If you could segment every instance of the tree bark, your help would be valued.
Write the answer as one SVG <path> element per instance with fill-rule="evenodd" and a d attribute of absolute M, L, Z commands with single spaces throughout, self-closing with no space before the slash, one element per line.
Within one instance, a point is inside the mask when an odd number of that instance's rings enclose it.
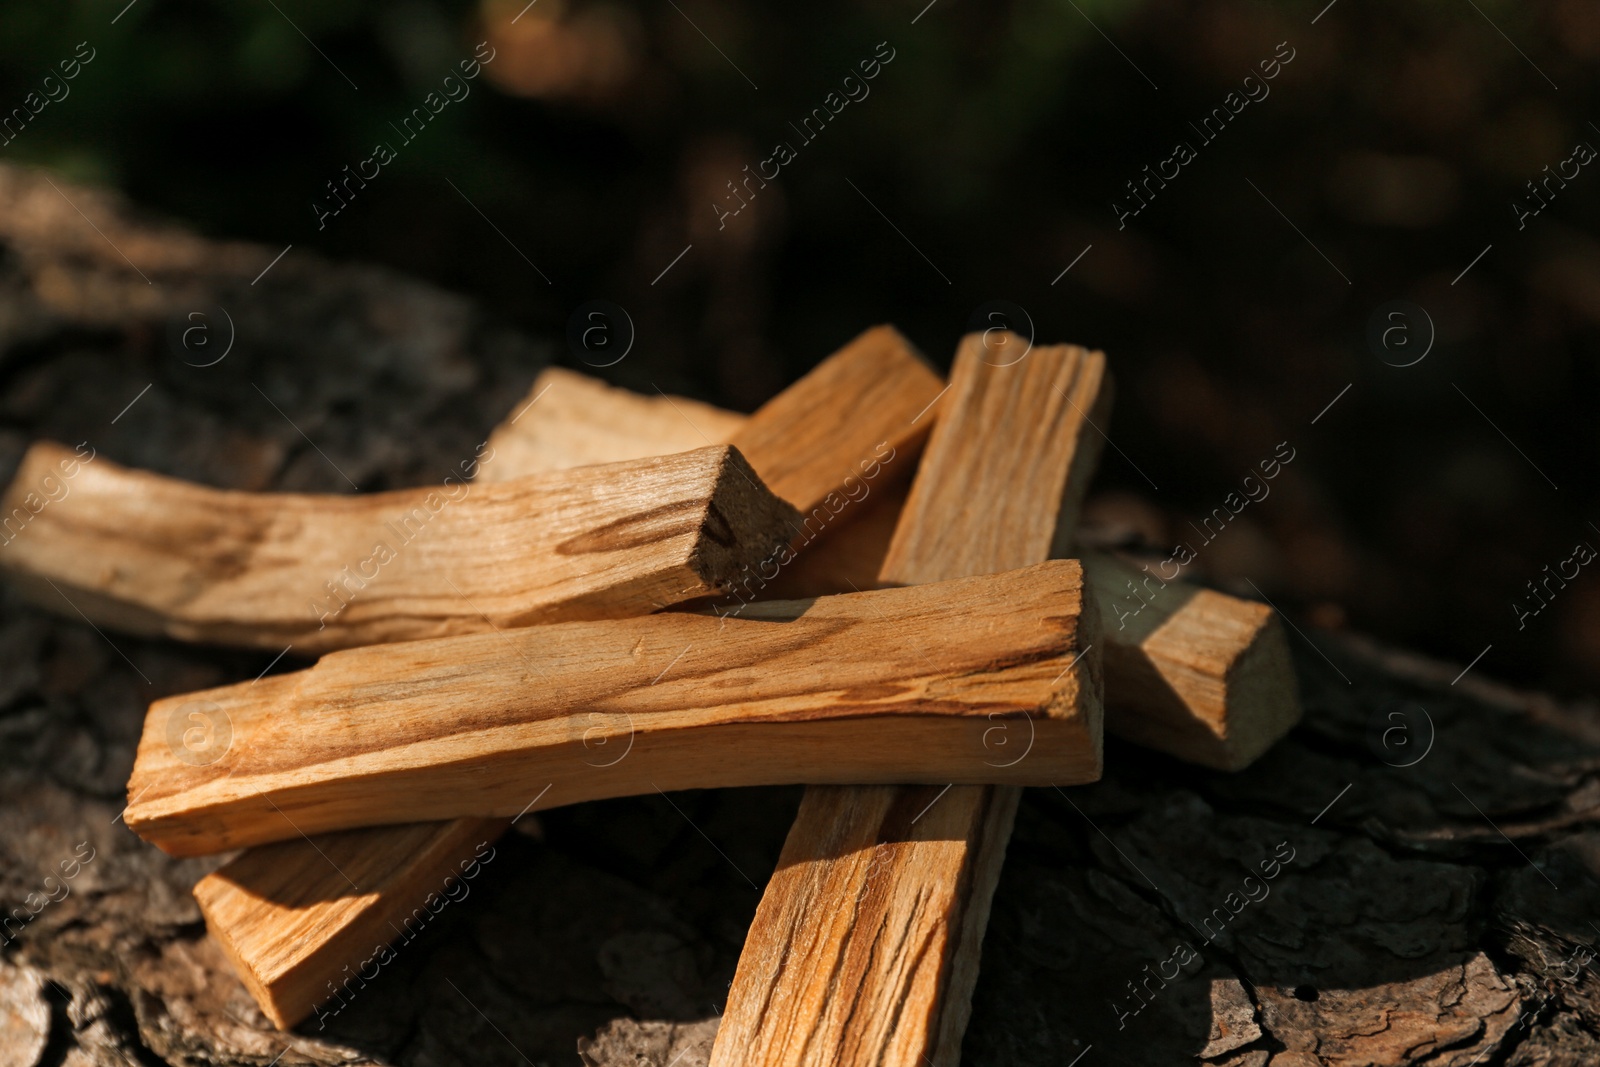
<path fill-rule="evenodd" d="M 1207 772 L 1110 740 L 1101 784 L 1026 791 L 991 916 L 963 1059 L 1001 1067 L 1205 1062 L 1239 1067 L 1380 1064 L 1588 1064 L 1600 1057 L 1600 974 L 1580 949 L 1600 943 L 1600 713 L 1495 685 L 1344 634 L 1291 636 L 1307 715 L 1295 732 L 1245 773 Z M 372 978 L 350 984 L 339 1015 L 279 1035 L 259 1014 L 204 929 L 189 888 L 217 859 L 177 861 L 136 840 L 121 824 L 122 796 L 145 706 L 160 697 L 305 665 L 260 655 L 133 638 L 28 607 L 8 588 L 0 600 L 0 902 L 11 919 L 0 942 L 0 1062 L 34 1065 L 561 1064 L 698 1067 L 705 1063 L 740 945 L 799 799 L 797 788 L 697 792 L 602 802 L 521 819 L 475 880 Z M 30 440 L 89 441 L 112 460 L 228 488 L 343 492 L 431 484 L 458 466 L 521 396 L 552 349 L 486 322 L 467 301 L 381 270 L 329 264 L 296 247 L 252 285 L 280 249 L 213 242 L 146 219 L 103 193 L 0 168 L 0 478 L 8 479 Z M 203 313 L 215 349 L 183 347 L 191 311 Z"/>

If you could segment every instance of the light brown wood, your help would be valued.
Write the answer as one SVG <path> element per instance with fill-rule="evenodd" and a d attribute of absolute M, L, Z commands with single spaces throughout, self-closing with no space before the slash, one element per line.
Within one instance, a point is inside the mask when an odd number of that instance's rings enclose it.
<path fill-rule="evenodd" d="M 1249 765 L 1294 726 L 1301 716 L 1283 626 L 1268 606 L 1161 576 L 1158 568 L 1133 568 L 1102 552 L 1082 553 L 1104 624 L 1108 732 L 1198 765 L 1233 771 Z M 739 444 L 744 418 L 711 406 L 673 398 L 682 415 L 661 397 L 644 397 L 604 385 L 570 371 L 546 371 L 519 407 L 521 432 L 541 445 L 512 461 L 497 450 L 498 470 L 516 472 L 515 462 L 544 463 L 555 467 L 649 454 L 647 431 L 661 433 L 656 450 L 669 452 L 686 432 L 699 438 L 684 417 Z M 872 588 L 909 491 L 903 478 L 879 478 L 870 497 L 813 548 L 785 568 L 761 596 L 801 597 Z M 1051 557 L 1073 553 L 1066 533 L 1075 525 L 1080 501 L 1051 518 L 1010 497 L 999 505 L 1009 511 L 990 522 L 970 511 L 958 517 L 968 525 L 919 524 L 929 540 L 959 542 L 978 555 L 1004 546 L 984 543 L 1006 530 L 1009 543 L 1029 546 L 1008 558 L 1015 565 L 1035 555 L 1047 536 Z M 939 386 L 904 342 L 888 346 L 891 366 L 902 368 L 903 408 L 939 394 Z M 787 424 L 816 425 L 818 409 L 840 411 L 838 404 L 816 403 Z M 567 438 L 540 425 L 544 417 L 556 428 L 579 427 L 572 438 L 578 458 L 562 444 Z M 864 348 L 877 331 L 870 331 L 832 359 L 839 363 Z M 834 379 L 862 376 L 864 360 L 833 374 Z M 1098 432 L 1077 461 L 1093 463 Z M 1065 401 L 1049 416 L 1058 419 L 1077 413 Z M 996 391 L 985 399 L 999 410 L 1010 398 Z M 605 428 L 626 423 L 635 420 L 608 443 Z M 846 412 L 852 423 L 871 407 L 863 404 Z M 492 445 L 511 435 L 506 423 L 491 438 Z M 1052 461 L 1039 452 L 1023 461 L 1035 465 Z M 1102 429 L 1107 412 L 1086 412 Z M 987 476 L 954 469 L 946 474 L 969 478 Z M 1068 484 L 1084 484 L 1088 478 L 1068 477 Z M 1014 386 L 1032 387 L 1018 374 Z"/>
<path fill-rule="evenodd" d="M 907 585 L 962 575 L 1007 570 L 1066 554 L 1104 438 L 1094 427 L 1107 422 L 1114 392 L 1103 354 L 1068 345 L 1036 346 L 1014 365 L 994 361 L 990 353 L 1006 349 L 982 333 L 965 336 L 954 361 L 944 411 L 915 480 L 879 578 L 883 584 Z M 1026 345 L 1014 336 L 1004 344 Z"/>
<path fill-rule="evenodd" d="M 321 1021 L 338 1012 L 385 959 L 384 946 L 414 939 L 442 907 L 437 901 L 465 899 L 479 864 L 493 859 L 493 844 L 509 823 L 506 818 L 471 819 L 418 823 L 318 835 L 315 845 L 302 838 L 253 848 L 198 882 L 193 890 L 210 931 L 265 1014 L 280 1028 L 289 1028 L 326 1002 Z M 318 863 L 302 862 L 307 851 Z"/>
<path fill-rule="evenodd" d="M 477 481 L 496 482 L 519 478 L 532 473 L 657 456 L 725 443 L 745 424 L 745 417 L 695 400 L 666 394 L 640 395 L 564 368 L 550 367 L 539 373 L 530 391 L 488 438 L 489 454 L 478 464 Z"/>
<path fill-rule="evenodd" d="M 1160 576 L 1160 568 L 1133 568 L 1102 552 L 1082 554 L 1104 623 L 1108 732 L 1198 765 L 1227 770 L 1242 770 L 1288 732 L 1301 716 L 1285 635 L 1274 611 L 1262 604 Z M 496 449 L 496 469 L 515 475 L 522 463 L 559 467 L 671 451 L 686 433 L 700 439 L 694 425 L 751 449 L 754 440 L 777 436 L 778 430 L 739 437 L 745 418 L 698 402 L 638 396 L 568 371 L 545 371 L 513 414 L 520 433 L 540 447 L 515 454 Z M 872 588 L 909 492 L 908 463 L 873 484 L 871 494 L 810 551 L 801 554 L 759 595 L 793 598 Z M 965 527 L 923 524 L 929 539 L 961 542 L 977 554 L 1004 546 L 983 544 L 1003 529 L 1012 543 L 1029 547 L 1010 556 L 1012 565 L 1034 557 L 1047 534 L 1052 557 L 1072 553 L 1066 533 L 1076 524 L 1078 504 L 1052 518 L 1010 497 L 1000 504 L 1010 512 L 992 522 L 967 512 Z M 902 410 L 936 397 L 941 387 L 904 340 L 884 326 L 867 332 L 818 370 L 837 384 L 864 377 L 873 363 L 860 353 L 881 348 L 889 355 L 876 365 L 897 370 Z M 876 408 L 864 403 L 845 406 L 808 382 L 813 403 L 803 409 L 791 400 L 791 416 L 779 426 L 820 425 L 830 410 L 857 427 Z M 513 436 L 509 420 L 491 436 L 491 445 Z M 832 396 L 864 395 L 865 390 L 842 383 Z M 1051 461 L 1042 452 L 1023 461 L 1037 465 Z M 1009 398 L 996 392 L 986 402 L 999 407 Z M 790 501 L 808 511 L 820 502 L 802 499 Z M 1097 425 L 1104 427 L 1105 411 L 1088 411 Z M 1064 402 L 1051 417 L 1075 414 Z M 1092 449 L 1077 455 L 1079 463 L 1094 460 Z M 838 441 L 837 422 L 824 437 Z M 932 425 L 936 410 L 918 421 Z M 956 477 L 982 477 L 955 469 Z M 1074 475 L 1068 485 L 1088 481 Z"/>
<path fill-rule="evenodd" d="M 887 470 L 898 471 L 913 465 L 936 420 L 944 384 L 904 337 L 887 325 L 868 329 L 766 404 L 729 440 L 742 452 L 772 490 L 802 513 L 808 538 L 834 523 L 840 511 L 868 495 L 857 488 L 857 483 L 875 484 Z"/>
<path fill-rule="evenodd" d="M 748 934 L 715 1043 L 711 1064 L 922 1064 L 944 1028 L 958 1041 L 967 1013 L 950 1003 L 949 986 L 968 984 L 964 974 L 947 974 L 937 961 L 975 970 L 987 915 L 1020 795 L 1016 788 L 917 786 L 810 786 Z"/>
<path fill-rule="evenodd" d="M 953 785 L 945 792 L 907 787 L 808 789 L 748 934 L 713 1049 L 711 1066 L 952 1067 L 958 1062 L 990 904 L 1019 799 L 1018 787 Z M 990 349 L 984 333 L 964 337 L 952 368 L 950 388 L 880 575 L 883 585 L 935 582 L 1038 562 L 1068 543 L 1102 440 L 1089 422 L 1106 418 L 1112 394 L 1103 354 L 1069 346 L 1034 347 L 1020 362 L 999 361 L 997 353 L 1020 351 L 1026 342 L 1012 336 Z M 1019 768 L 1038 755 L 1036 738 L 1012 727 L 990 739 L 998 761 Z M 1087 689 L 1100 686 L 1099 635 L 1071 667 Z M 968 630 L 979 643 L 989 640 L 982 626 Z"/>
<path fill-rule="evenodd" d="M 1159 568 L 1136 568 L 1104 553 L 1084 553 L 1083 562 L 1101 614 L 1105 657 L 1108 732 L 1189 762 L 1221 770 L 1239 770 L 1252 763 L 1299 722 L 1301 711 L 1286 635 L 1274 611 L 1268 606 L 1177 581 L 1162 581 Z"/>
<path fill-rule="evenodd" d="M 719 445 L 674 455 L 537 475 L 490 485 L 454 485 L 354 496 L 249 493 L 218 490 L 116 466 L 103 457 L 81 467 L 63 498 L 39 508 L 25 528 L 0 550 L 0 562 L 15 583 L 44 606 L 125 630 L 182 639 L 311 653 L 384 641 L 415 639 L 562 620 L 620 617 L 727 590 L 792 536 L 800 520 L 793 509 L 766 490 L 735 448 Z M 33 508 L 28 498 L 71 452 L 43 442 L 30 448 L 0 509 Z"/>
<path fill-rule="evenodd" d="M 655 456 L 715 444 L 732 444 L 760 475 L 769 489 L 803 514 L 803 544 L 817 539 L 825 529 L 841 524 L 844 511 L 868 497 L 873 486 L 908 476 L 935 421 L 944 383 L 916 350 L 893 326 L 879 325 L 857 336 L 748 417 L 679 397 L 639 395 L 557 367 L 544 370 L 513 414 L 494 431 L 488 443 L 493 453 L 478 464 L 478 478 L 491 482 L 524 477 L 531 473 Z"/>
<path fill-rule="evenodd" d="M 149 710 L 129 784 L 128 827 L 173 855 L 196 855 L 339 829 L 459 816 L 501 816 L 595 799 L 688 788 L 815 782 L 1058 783 L 1092 781 L 1100 772 L 1101 692 L 1096 658 L 1086 656 L 1100 618 L 1085 607 L 1081 565 L 1068 559 L 992 576 L 807 600 L 754 603 L 738 616 L 678 611 L 631 619 L 559 624 L 332 652 L 307 671 L 156 701 Z M 1026 758 L 996 757 L 996 733 L 1033 738 Z"/>
<path fill-rule="evenodd" d="M 733 590 L 735 602 L 871 588 L 874 583 L 862 564 L 886 548 L 896 501 L 909 483 L 939 411 L 945 383 L 897 330 L 883 324 L 866 330 L 760 408 L 728 439 L 761 475 L 767 487 L 798 510 L 802 518 L 791 544 L 796 556 L 780 568 L 757 567 Z"/>
<path fill-rule="evenodd" d="M 566 370 L 547 369 L 489 439 L 490 451 L 476 470 L 479 479 L 511 479 L 539 472 L 671 452 L 709 437 L 718 444 L 737 438 L 767 460 L 780 457 L 784 442 L 800 450 L 801 462 L 784 461 L 781 486 L 807 515 L 795 544 L 804 549 L 769 583 L 751 582 L 725 611 L 748 599 L 797 598 L 872 588 L 906 494 L 911 474 L 934 419 L 944 384 L 906 340 L 888 326 L 863 333 L 749 418 L 680 398 L 642 397 Z M 389 877 L 368 895 L 325 883 L 326 871 L 365 862 L 367 849 L 397 847 L 367 833 L 392 836 L 398 829 L 342 832 L 274 844 L 271 865 L 256 863 L 253 849 L 206 878 L 195 889 L 203 912 L 266 1013 L 281 1027 L 303 1019 L 352 960 L 343 928 L 358 921 L 379 929 L 413 910 L 415 889 L 434 885 L 452 872 L 450 843 L 476 832 L 477 819 L 415 825 L 420 846 L 393 857 Z"/>
<path fill-rule="evenodd" d="M 891 476 L 882 479 L 873 487 L 871 496 L 863 501 L 838 524 L 804 551 L 765 588 L 757 591 L 754 599 L 792 599 L 866 590 L 877 587 L 877 578 L 910 489 L 909 479 Z M 900 473 L 912 473 L 909 463 Z"/>
<path fill-rule="evenodd" d="M 1300 715 L 1281 628 L 1269 610 L 1253 603 L 1170 580 L 1158 599 L 1148 573 L 1137 573 L 1098 553 L 1088 553 L 1085 564 L 1103 620 L 1109 731 L 1202 765 L 1236 769 L 1251 761 L 1290 728 Z M 350 909 L 341 897 L 317 890 L 316 873 L 360 861 L 364 830 L 277 844 L 275 868 L 298 873 L 311 888 L 306 896 L 282 902 L 254 890 L 253 869 L 228 866 L 204 880 L 196 890 L 213 931 L 244 923 L 262 932 L 284 931 L 281 943 L 269 935 L 241 947 L 234 956 L 270 1016 L 288 1026 L 309 1012 L 309 1004 L 288 1015 L 280 1005 L 316 996 L 346 961 L 336 952 L 318 952 L 319 931 L 336 937 Z M 517 476 L 519 463 L 561 467 L 628 458 L 642 446 L 638 433 L 607 438 L 601 431 L 638 412 L 607 406 L 626 398 L 664 406 L 566 371 L 546 372 L 490 440 L 498 444 L 514 417 L 524 431 L 539 428 L 541 420 L 591 427 L 572 438 L 581 444 L 564 448 L 561 434 L 529 433 L 538 446 L 518 452 L 495 451 L 502 477 Z M 762 596 L 799 597 L 871 588 L 907 495 L 902 481 L 881 479 L 860 509 L 782 571 Z M 422 847 L 412 853 L 411 883 L 429 886 L 449 875 L 451 862 Z M 712 418 L 685 406 L 698 425 L 730 438 L 745 418 L 705 406 Z M 381 889 L 357 914 L 409 913 L 413 908 L 400 894 Z M 1132 578 L 1150 605 L 1132 629 L 1118 619 L 1138 604 L 1125 583 Z M 685 420 L 674 411 L 657 449 L 670 452 Z M 454 838 L 455 823 L 425 823 L 424 837 Z M 280 972 L 274 952 L 297 953 L 298 970 Z M 932 398 L 938 391 L 913 372 L 906 386 Z M 845 407 L 838 401 L 801 416 L 810 420 Z M 295 915 L 307 915 L 302 942 Z M 853 420 L 871 413 L 845 409 Z M 310 993 L 300 997 L 296 977 Z"/>

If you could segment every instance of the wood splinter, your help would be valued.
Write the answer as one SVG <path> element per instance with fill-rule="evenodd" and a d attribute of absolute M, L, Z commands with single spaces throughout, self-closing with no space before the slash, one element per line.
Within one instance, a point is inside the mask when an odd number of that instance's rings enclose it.
<path fill-rule="evenodd" d="M 738 616 L 676 611 L 633 619 L 567 623 L 329 653 L 309 670 L 157 701 L 149 709 L 129 785 L 128 827 L 173 855 L 197 855 L 339 829 L 460 816 L 502 816 L 590 800 L 679 789 L 816 782 L 1073 783 L 1100 775 L 1101 691 L 1098 672 L 1075 666 L 1094 641 L 1100 617 L 1086 601 L 1081 564 L 1067 559 L 993 576 L 809 600 L 754 603 Z M 192 726 L 202 720 L 211 727 L 204 751 L 190 748 Z"/>

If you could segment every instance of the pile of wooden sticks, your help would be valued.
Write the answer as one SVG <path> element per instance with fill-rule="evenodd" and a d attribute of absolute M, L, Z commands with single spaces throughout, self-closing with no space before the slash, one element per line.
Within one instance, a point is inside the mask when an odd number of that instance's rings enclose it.
<path fill-rule="evenodd" d="M 1283 633 L 1270 609 L 1074 548 L 1075 526 L 1109 418 L 1113 385 L 1102 353 L 992 332 L 963 338 L 946 384 L 892 327 L 871 328 L 749 417 L 680 398 L 634 394 L 552 368 L 454 479 L 433 488 L 330 497 L 221 491 L 117 467 L 105 458 L 75 465 L 70 494 L 47 493 L 70 452 L 44 442 L 32 447 L 0 506 L 0 519 L 27 514 L 0 564 L 39 603 L 126 631 L 321 656 L 311 668 L 157 701 L 149 709 L 128 788 L 127 826 L 173 856 L 245 850 L 194 887 L 211 931 L 268 1017 L 287 1028 L 345 992 L 356 964 L 394 940 L 445 881 L 524 812 L 588 800 L 686 788 L 795 783 L 809 787 L 752 925 L 715 1041 L 713 1065 L 956 1064 L 992 894 L 1023 785 L 1074 786 L 1100 776 L 1102 729 L 1199 765 L 1232 770 L 1252 762 L 1300 715 Z M 1136 595 L 1138 612 L 1111 609 Z"/>

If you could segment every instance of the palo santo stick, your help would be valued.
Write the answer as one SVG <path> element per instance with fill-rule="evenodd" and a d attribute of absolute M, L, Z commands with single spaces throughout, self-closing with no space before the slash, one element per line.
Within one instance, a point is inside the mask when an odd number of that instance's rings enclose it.
<path fill-rule="evenodd" d="M 491 451 L 476 472 L 482 480 L 505 480 L 545 470 L 612 462 L 732 439 L 748 426 L 738 443 L 780 467 L 780 489 L 805 515 L 797 542 L 815 540 L 752 597 L 803 597 L 872 587 L 944 385 L 905 339 L 888 326 L 864 332 L 749 418 L 680 398 L 638 396 L 569 371 L 547 369 L 490 438 Z M 195 891 L 211 932 L 225 945 L 263 1011 L 280 1027 L 292 1026 L 326 997 L 347 964 L 365 957 L 367 933 L 348 938 L 344 927 L 356 923 L 378 932 L 412 912 L 423 891 L 441 886 L 476 843 L 478 819 L 415 824 L 410 846 L 399 850 L 391 836 L 400 828 L 338 833 L 274 844 L 271 864 L 260 864 L 252 849 L 199 882 Z M 397 850 L 384 884 L 340 888 L 342 876 L 374 847 Z M 782 451 L 792 446 L 798 459 L 786 459 Z M 593 759 L 609 758 L 597 746 Z"/>
<path fill-rule="evenodd" d="M 874 563 L 886 551 L 904 493 L 937 416 L 945 385 L 912 345 L 892 327 L 884 325 L 868 329 L 762 407 L 730 438 L 777 494 L 802 513 L 802 527 L 791 545 L 799 555 L 772 579 L 742 587 L 753 598 L 812 596 L 871 588 L 875 583 Z"/>
<path fill-rule="evenodd" d="M 509 420 L 495 429 L 488 442 L 493 454 L 478 465 L 479 480 L 496 481 L 548 470 L 662 454 L 711 443 L 732 443 L 762 477 L 767 487 L 802 513 L 802 521 L 791 544 L 798 556 L 783 564 L 776 579 L 752 573 L 739 598 L 794 598 L 872 587 L 918 457 L 935 419 L 944 384 L 911 344 L 892 327 L 883 324 L 863 332 L 749 417 L 679 397 L 638 395 L 557 367 L 542 371 Z"/>
<path fill-rule="evenodd" d="M 507 819 L 466 819 L 444 822 L 416 823 L 319 835 L 315 846 L 300 838 L 253 848 L 197 883 L 193 891 L 211 931 L 264 1013 L 280 1028 L 290 1028 L 321 1002 L 353 992 L 349 983 L 361 984 L 364 960 L 377 962 L 391 941 L 416 937 L 437 910 L 434 899 L 455 899 L 459 886 L 475 873 L 474 862 L 493 858 L 482 853 L 507 827 Z M 324 852 L 316 864 L 304 863 L 302 854 L 314 846 Z M 341 847 L 351 837 L 359 838 L 358 847 Z M 387 906 L 389 901 L 405 901 L 404 909 Z"/>
<path fill-rule="evenodd" d="M 944 791 L 907 787 L 808 788 L 748 934 L 713 1048 L 711 1067 L 830 1065 L 840 1067 L 953 1067 L 958 1061 L 988 912 L 1020 796 L 1017 786 L 953 786 Z M 879 577 L 888 586 L 997 571 L 1044 559 L 1068 542 L 1102 440 L 1089 421 L 1105 418 L 1112 392 L 1103 354 L 1069 346 L 1035 347 L 1021 361 L 998 366 L 993 355 L 1025 348 L 1016 336 L 990 350 L 984 333 L 964 337 L 953 365 L 950 389 Z M 1038 756 L 1037 737 L 1006 728 L 991 736 L 993 761 L 1018 769 Z M 1082 675 L 1084 688 L 1099 688 L 1099 658 L 1091 640 L 1070 670 Z M 986 630 L 962 618 L 955 626 L 988 641 Z"/>
<path fill-rule="evenodd" d="M 479 462 L 477 482 L 499 482 L 535 473 L 663 455 L 727 442 L 744 423 L 746 417 L 688 398 L 638 394 L 561 367 L 550 367 L 538 374 L 529 393 L 488 438 L 488 454 Z"/>
<path fill-rule="evenodd" d="M 891 326 L 882 325 L 863 332 L 749 417 L 679 397 L 638 395 L 559 368 L 543 370 L 511 419 L 497 427 L 488 442 L 494 454 L 479 464 L 478 478 L 488 482 L 524 477 L 531 473 L 659 455 L 714 444 L 731 443 L 761 476 L 768 488 L 811 520 L 806 529 L 812 535 L 829 525 L 838 505 L 859 500 L 853 485 L 876 480 L 882 467 L 898 472 L 912 465 L 936 418 L 932 406 L 943 391 L 943 383 L 911 344 Z"/>
<path fill-rule="evenodd" d="M 456 816 L 512 816 L 521 811 L 660 790 L 806 782 L 1084 782 L 1099 776 L 1101 697 L 1098 674 L 1081 662 L 1100 620 L 1085 604 L 1081 564 L 1067 559 L 998 575 L 824 598 L 750 604 L 742 614 L 666 613 L 631 619 L 569 623 L 348 650 L 327 655 L 307 671 L 158 701 L 150 707 L 129 784 L 128 827 L 173 855 L 196 855 L 338 829 Z M 1014 718 L 1037 737 L 1031 756 L 1004 766 L 993 758 L 992 735 Z M 210 723 L 217 741 L 200 760 L 182 742 L 197 718 Z M 598 735 L 623 756 L 598 765 L 587 742 Z"/>
<path fill-rule="evenodd" d="M 1105 728 L 1117 736 L 1203 766 L 1232 771 L 1248 766 L 1295 725 L 1301 713 L 1286 635 L 1271 607 L 1181 582 L 1163 581 L 1150 570 L 1138 570 L 1102 553 L 1085 553 L 1082 561 L 1102 617 L 1108 712 Z"/>
<path fill-rule="evenodd" d="M 874 486 L 870 497 L 862 501 L 856 511 L 782 570 L 770 585 L 759 591 L 759 599 L 795 599 L 871 589 L 877 587 L 877 578 L 910 489 L 908 478 L 879 479 L 883 484 Z"/>
<path fill-rule="evenodd" d="M 39 603 L 123 629 L 184 639 L 311 653 L 378 642 L 424 638 L 561 620 L 617 617 L 719 592 L 791 537 L 800 519 L 790 507 L 765 490 L 738 452 L 727 446 L 527 477 L 507 482 L 347 496 L 245 493 L 212 489 L 99 461 L 81 466 L 64 498 L 35 510 L 27 499 L 71 453 L 43 442 L 31 447 L 0 509 L 33 512 L 31 520 L 0 552 L 0 562 Z"/>
<path fill-rule="evenodd" d="M 887 325 L 868 329 L 758 410 L 729 441 L 745 456 L 775 494 L 792 504 L 805 517 L 807 536 L 815 536 L 847 502 L 858 502 L 868 494 L 855 489 L 882 476 L 881 467 L 898 472 L 912 466 L 937 418 L 934 405 L 944 391 L 943 382 L 902 335 Z"/>

